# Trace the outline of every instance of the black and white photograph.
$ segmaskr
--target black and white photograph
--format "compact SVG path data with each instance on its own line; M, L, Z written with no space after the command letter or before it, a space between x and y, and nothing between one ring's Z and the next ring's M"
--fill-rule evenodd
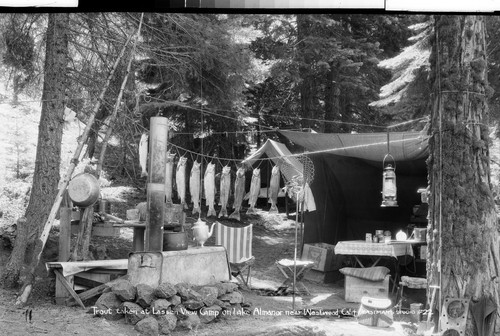
M0 2L0 335L38 335L209 336L213 335L380 336L500 336L500 17L493 2L486 0L453 8L424 1L407 6L400 1L329 1L194 0L135 3L130 6L93 8L79 0Z

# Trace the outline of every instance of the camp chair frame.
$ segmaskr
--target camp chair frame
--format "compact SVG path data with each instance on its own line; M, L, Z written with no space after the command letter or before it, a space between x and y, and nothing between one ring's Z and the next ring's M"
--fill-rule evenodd
M223 246L226 250L230 267L231 275L240 280L246 288L251 289L251 268L255 261L255 257L252 255L253 223L244 227L229 227L216 221L215 230L215 244Z

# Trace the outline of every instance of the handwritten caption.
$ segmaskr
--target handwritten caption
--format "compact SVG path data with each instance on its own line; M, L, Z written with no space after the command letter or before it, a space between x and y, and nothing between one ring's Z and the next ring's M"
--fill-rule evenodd
M272 310L259 308L247 309L240 309L234 308L221 310L203 309L196 311L192 311L184 308L177 310L147 308L139 310L128 309L127 307L115 309L100 309L96 307L92 307L92 313L95 315L122 314L145 315L166 315L170 314L174 315L178 314L187 315L194 314L212 316L230 316L247 316L251 315L260 316L304 316L327 317L357 316L358 310L350 308L332 309L312 309L290 310ZM392 313L396 314L427 314L429 310L422 309L417 311L412 310L408 311L403 310ZM391 312L391 310L375 310L371 311L363 311L367 314L385 314Z

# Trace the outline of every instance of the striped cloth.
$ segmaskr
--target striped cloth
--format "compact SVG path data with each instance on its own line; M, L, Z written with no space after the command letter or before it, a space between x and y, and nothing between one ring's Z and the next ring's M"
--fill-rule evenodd
M230 264L231 263L242 263L252 258L252 232L253 224L241 228L229 227L218 222L215 222L215 244L224 246L226 248Z
M376 282L385 280L386 275L390 273L390 271L387 267L381 266L375 266L377 267L360 268L356 268L344 267L339 270L342 274L359 278L365 280L374 281Z
M397 258L397 257L407 255L413 256L413 252L411 244L395 244L377 243L373 243L362 241L339 241L335 247L335 254L346 255L355 255L378 256L385 256Z

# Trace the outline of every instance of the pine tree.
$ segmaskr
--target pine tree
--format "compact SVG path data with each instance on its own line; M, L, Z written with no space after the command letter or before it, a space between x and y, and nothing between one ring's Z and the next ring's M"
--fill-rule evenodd
M47 209L51 208L56 195L60 176L61 146L63 126L66 86L66 67L68 60L68 45L67 30L69 19L69 13L50 13L47 34L44 81L42 98L43 102L39 130L34 177L30 200L25 214L26 220L18 222L18 233L13 250L6 268L4 286L14 286L18 284L20 273L25 257L26 245L33 242L35 237L47 219L48 215ZM28 277L34 277L34 274L29 274Z
M471 300L471 305L481 299L490 299L499 307L500 238L490 182L488 112L487 95L489 91L487 77L487 54L485 38L485 18L480 16L435 16L435 34L431 58L432 104L428 166L430 187L428 241L429 247L429 256L427 264L429 284L441 286L439 304L446 298L466 298ZM465 335L479 335L469 311ZM499 334L500 329L497 321L494 334Z

